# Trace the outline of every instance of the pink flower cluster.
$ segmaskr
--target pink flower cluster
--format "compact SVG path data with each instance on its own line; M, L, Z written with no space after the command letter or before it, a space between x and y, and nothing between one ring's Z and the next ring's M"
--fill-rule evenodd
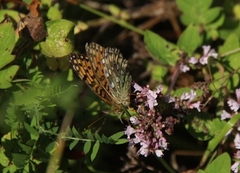
M208 60L211 56L212 57L216 59L218 56L218 55L214 49L211 49L211 46L202 46L203 50L203 54L200 58L192 57L188 60L187 64L183 64L182 62L180 65L180 69L182 72L186 72L190 70L189 64L198 65L202 65L200 66L208 64Z
M151 153L155 153L160 158L163 154L163 150L167 150L167 144L166 140L163 136L162 129L165 127L161 117L160 112L156 111L155 108L158 104L157 100L161 95L162 90L162 86L159 86L156 91L150 90L148 86L143 88L136 83L134 84L135 92L138 91L135 100L138 105L137 111L138 115L130 118L131 124L127 128L125 132L129 141L130 145L134 145L139 144L140 148L137 155L142 155L147 156Z
M188 93L183 93L180 98L170 97L169 99L169 103L170 103L174 102L175 106L174 108L176 109L183 108L192 109L196 108L199 112L201 111L200 108L200 101L194 101L194 100L196 97L196 92L194 90L190 90L190 92Z
M139 145L138 155L142 155L146 157L152 153L159 157L163 156L163 151L167 149L168 144L164 135L171 135L174 129L174 125L180 121L177 119L169 115L174 115L175 110L173 109L178 109L182 111L183 107L187 109L192 109L197 108L200 112L200 102L194 101L196 94L193 90L188 93L184 93L179 99L172 97L168 100L164 97L162 93L163 87L159 86L155 91L150 90L149 86L145 87L142 87L135 83L134 86L136 94L135 100L137 107L137 115L130 118L131 124L126 128L125 133L129 142L131 146ZM161 104L159 107L159 102Z

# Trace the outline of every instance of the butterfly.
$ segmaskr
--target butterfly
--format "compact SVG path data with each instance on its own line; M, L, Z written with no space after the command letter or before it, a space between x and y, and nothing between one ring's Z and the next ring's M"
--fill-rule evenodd
M132 78L128 70L128 63L126 59L123 59L122 55L118 49L109 47L105 48L95 43L86 43L85 48L86 52L86 56L81 55L76 53L71 53L69 56L69 60L71 65L73 69L78 75L95 93L97 95L106 103L111 106L115 110L119 110L124 106L128 107L130 102L130 93Z

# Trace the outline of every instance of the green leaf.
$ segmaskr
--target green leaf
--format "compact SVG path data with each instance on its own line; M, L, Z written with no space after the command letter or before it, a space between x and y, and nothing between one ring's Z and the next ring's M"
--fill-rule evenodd
M11 85L11 83L10 83L15 75L19 68L20 67L16 65L12 65L14 66L11 66L5 69L0 70L0 89L5 89L10 87Z
M30 156L25 154L13 153L12 152L13 162L16 166L16 167L21 168L23 168L27 163L30 158Z
M8 165L6 168L5 166L2 172L3 173L8 173L17 172L17 168L13 163L12 165Z
M123 139L118 139L115 143L116 145L120 145L123 144L128 143L128 140L125 138L121 138Z
M102 142L102 139L98 133L95 133L95 138L98 142Z
M62 17L62 15L60 11L58 11L60 10L55 7L50 7L47 13L47 17L51 20L55 20L63 18Z
M18 11L3 9L1 9L0 12L0 21L3 21L5 18L6 13L9 17L10 15L12 19L16 21L19 21L20 20L19 16L19 12Z
M185 0L177 0L177 4L180 10L183 12L180 18L181 18L181 21L186 25L188 25L192 23L197 24L204 24L207 19L204 16L205 12L206 14L208 10L212 3L212 0L197 1Z
M57 19L59 20L55 20L46 22L48 35L45 42L41 42L40 45L42 49L43 54L51 58L61 58L67 55L72 52L74 48L73 39L74 35L73 31L74 27L74 23L71 22L67 20L61 19Z
M177 1L177 5L179 9L183 12L187 12L192 9L199 8L201 9L198 9L204 11L206 10L211 6L212 2L212 0L197 1L187 0L177 0L176 3Z
M208 24L217 19L221 14L222 8L220 7L214 7L216 8L212 8L206 11L203 15L203 17L205 20L204 24Z
M44 94L44 91L40 89L36 88L29 88L26 90L19 90L15 92L13 92L13 96L15 101L15 105L20 105L18 106L26 105L33 106L38 103L40 102L36 99L36 97L41 96ZM29 108L31 108L30 106ZM22 99L23 98L25 99Z
M5 167L7 167L9 164L9 158L5 156L7 155L3 154L7 151L4 150L7 150L3 148L5 147L1 147L0 150L0 156L1 160L0 158L0 164Z
M199 140L204 141L208 140L213 137L214 134L208 129L206 124L211 118L210 114L202 112L194 111L192 111L187 117L187 122L188 122L185 126L189 133L195 138Z
M110 136L109 138L114 140L115 141L116 141L124 135L124 133L125 132L122 131L118 132Z
M8 64L14 60L15 56L13 55L0 55L0 69Z
M73 136L71 128L70 128L68 125L65 131L65 132L67 135L68 136L72 137Z
M151 64L147 67L151 70L152 74L151 72L151 80L156 81L158 81L162 83L163 81L163 80L167 74L168 70L168 68L161 66L160 66L156 64L152 64L148 63Z
M239 48L239 36L235 33L231 33L233 34L230 34L228 38L225 41L222 47L221 45L219 48L219 54L222 55L234 50L238 48ZM226 56L231 56L235 54L236 53L231 53L233 54L229 54ZM228 60L224 58L223 60Z
M217 72L213 73L213 77L214 81L213 79L212 83L210 83L209 87L211 91L215 91L217 87L218 88L222 88L224 85L224 87L228 84L231 79L229 77L230 74L226 71L222 73ZM215 92L213 93L213 94L215 98L217 98L223 93Z
M223 74L230 76L233 70L237 70L239 67L239 59L240 53L239 51L235 51L233 50L238 50L240 46L239 40L239 36L237 34L233 33L226 39L226 40L223 45L219 49L220 54L222 55L227 54L222 58L222 62L223 60L225 66L228 65L231 70L224 72L228 74ZM239 75L237 74L235 74L230 77L230 79L228 76L228 81L227 86L230 90L231 89L238 86L239 84ZM224 82L222 79L224 78L222 72L220 73L215 73L214 76L215 79L219 79ZM222 84L224 83L220 83L220 87ZM234 53L229 53L232 52ZM218 83L220 82L219 80ZM216 78L217 77L219 78Z
M173 96L176 97L181 97L183 93L185 93L190 92L191 88L187 87L183 87L185 88L180 88L175 90Z
M1 24L0 25L0 56L1 54L0 60L4 58L5 55L9 55L11 54L13 49L15 45L15 34L14 30L13 25L12 23L3 23Z
M74 141L70 143L69 148L71 150L77 145L79 141L78 140L74 140Z
M45 149L45 152L48 153L53 153L51 152L55 151L56 147L54 146L56 146L56 142L50 142Z
M72 127L72 132L74 136L80 139L82 139L82 137L76 129L75 127Z
M90 129L88 132L87 130L87 135L88 139L92 140L93 142L94 140L94 138L92 133Z
M183 50L190 55L202 44L202 39L200 35L200 30L199 32L198 27L196 27L193 25L189 25L182 34L179 39L177 43L178 47Z
M33 148L29 146L19 142L20 143L18 143L22 151L23 151L27 154L30 155L33 150ZM36 141L35 140L35 142L36 142Z
M205 171L208 173L230 173L231 171L231 161L230 157L227 153L223 153L215 159L206 167Z
M85 142L83 149L84 153L86 154L90 151L91 147L91 143L92 144L90 141L86 141L88 142Z
M221 130L218 134L214 136L214 138L209 141L208 146L204 153L203 158L207 158L210 154L210 153L214 151L217 146L224 137L229 131L240 119L240 113L235 115L226 123L225 124L223 128L221 128Z
M177 61L180 58L178 58L173 50L176 50L176 46L168 42L164 39L158 35L148 30L144 32L144 41L146 45L147 49L154 57L157 60L164 64L171 65L175 65Z
M98 152L100 147L100 143L98 142L96 142L93 147L93 148L90 158L92 162L95 158Z
M3 79L1 80L0 78L0 89L6 89L11 87L12 86L11 82L8 81ZM0 73L1 74L1 70ZM0 76L1 76L2 75L0 75Z
M219 36L221 33L221 29L217 29L220 27L225 28L223 25L225 20L225 14L222 12L221 12L217 19L213 21L207 25L205 26L206 36L206 40L211 39L211 40L215 40L219 38Z
M24 122L24 126L25 128L31 135L36 136L30 139L35 139L37 135L38 137L39 133L38 131L37 131L32 127L28 124Z
M215 135L214 136L219 134L220 132L226 124L226 122L221 120L218 118L214 118L214 119L206 121L206 124L205 125L209 132L210 130L211 134Z
M102 135L102 138L103 142L109 144L107 143L111 143L110 142L109 138L104 135Z

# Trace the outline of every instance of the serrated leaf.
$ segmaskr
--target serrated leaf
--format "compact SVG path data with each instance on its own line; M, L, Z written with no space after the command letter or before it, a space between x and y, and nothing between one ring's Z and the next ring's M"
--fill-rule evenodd
M188 122L185 126L189 133L195 138L201 141L205 141L208 140L214 136L208 128L207 130L206 123L210 118L210 114L202 112L194 111L187 116L187 122Z
M69 148L71 150L77 145L79 141L78 140L74 140L74 141L70 143Z
M86 141L88 142L85 142L83 149L84 153L86 154L90 151L92 143L90 141Z
M146 45L147 49L154 57L157 60L164 64L173 66L174 65L175 65L178 59L179 59L175 52L173 51L176 50L176 46L173 44L167 41L158 35L148 30L144 32L144 41Z
M214 7L216 8L212 8L208 10L203 14L203 18L205 19L205 23L203 24L209 24L211 22L215 20L220 16L222 9L221 7Z
M95 158L98 152L100 147L100 143L98 142L96 142L93 147L92 152L90 156L91 161L93 161Z
M194 8L204 11L208 9L211 5L212 4L212 0L197 1L187 0L178 0L176 1L179 9L184 12L187 12L191 9L196 9Z
M59 20L55 20L46 22L47 28L48 37L46 38L45 42L41 42L40 45L42 49L43 54L51 58L61 58L69 54L73 51L74 47L73 40L74 35L73 31L74 27L74 23L64 19L57 19Z
M233 50L239 48L239 38L237 34L235 33L231 33L233 34L230 34L228 38L225 41L222 47L221 45L219 48L219 54L221 55ZM229 54L232 55L234 54ZM223 60L225 60L224 58Z
M212 1L212 0L197 1L185 0L177 0L177 4L180 10L183 12L181 16L180 17L182 22L186 25L188 25L192 23L197 24L203 24L207 20L204 16L207 10L208 12L210 5L211 7Z
M210 132L212 133L210 134L217 135L218 135L220 131L221 131L226 124L226 122L221 120L218 118L214 118L214 119L206 121L205 125Z
M199 32L198 27L191 25L189 25L184 31L180 37L177 43L180 49L184 50L188 55L190 55L201 45L202 41L202 39Z

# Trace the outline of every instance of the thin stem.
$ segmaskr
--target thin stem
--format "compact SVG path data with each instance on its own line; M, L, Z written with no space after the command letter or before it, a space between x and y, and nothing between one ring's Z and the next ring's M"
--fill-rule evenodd
M92 8L84 4L80 4L80 7L90 12L92 12L92 13L102 17L111 21L115 23L128 29L136 32L142 35L144 34L144 31L140 29L135 27L136 26L131 25L125 21L126 20L116 18L108 15Z

